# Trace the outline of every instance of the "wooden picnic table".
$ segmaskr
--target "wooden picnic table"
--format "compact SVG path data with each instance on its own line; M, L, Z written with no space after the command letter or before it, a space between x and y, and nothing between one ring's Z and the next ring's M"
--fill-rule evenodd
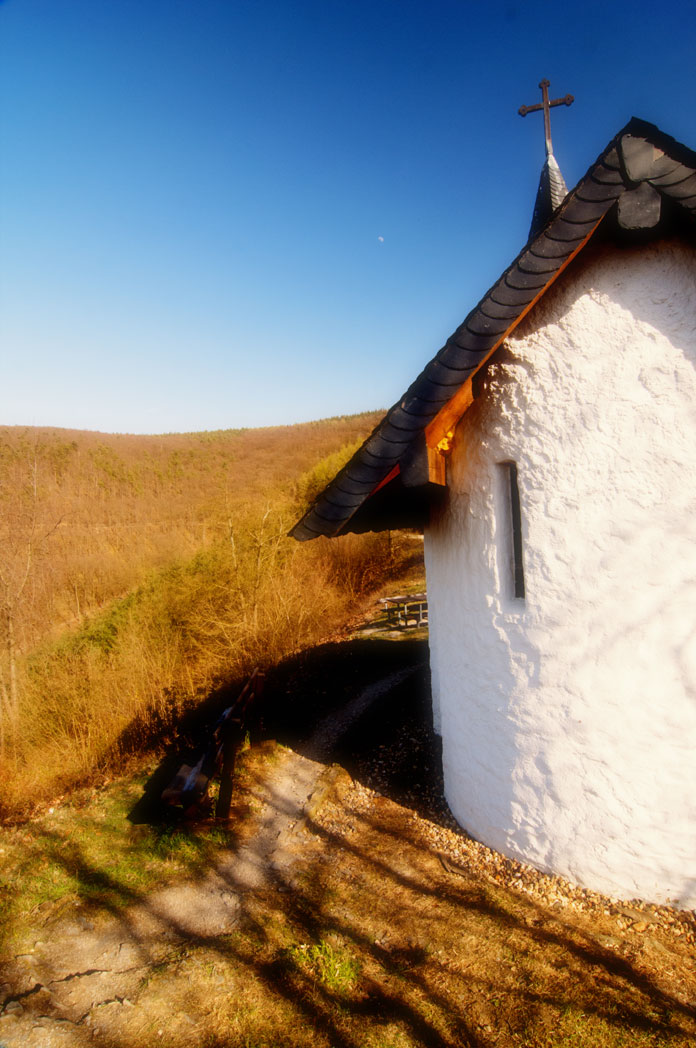
M428 624L428 611L427 592L407 595L400 595L381 598L379 602L386 611L388 624L397 628L417 627Z

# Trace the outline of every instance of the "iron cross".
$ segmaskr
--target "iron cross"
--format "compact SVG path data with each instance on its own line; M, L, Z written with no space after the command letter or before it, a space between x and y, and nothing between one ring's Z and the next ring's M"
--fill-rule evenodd
M521 116L525 116L531 112L543 110L544 114L544 123L546 150L547 157L552 153L550 122L550 108L556 106L563 104L570 106L574 100L574 96L569 94L564 97L553 100L549 100L548 93L549 81L544 79L538 84L542 91L542 103L529 106L521 106L518 111Z

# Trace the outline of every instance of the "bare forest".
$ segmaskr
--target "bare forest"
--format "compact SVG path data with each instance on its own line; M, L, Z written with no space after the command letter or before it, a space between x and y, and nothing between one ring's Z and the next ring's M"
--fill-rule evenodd
M286 533L300 512L376 423L377 413L292 426L157 436L114 435L40 428L0 427L0 782L0 813L18 814L27 803L99 774L143 748L213 687L325 637L398 560L401 550L382 535L297 544Z

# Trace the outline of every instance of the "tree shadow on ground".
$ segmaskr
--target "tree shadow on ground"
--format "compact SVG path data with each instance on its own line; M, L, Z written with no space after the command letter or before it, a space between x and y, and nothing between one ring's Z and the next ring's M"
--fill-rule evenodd
M696 1033L693 1009L638 957L604 948L588 923L581 927L529 900L463 871L456 877L439 866L436 852L425 847L417 825L404 820L402 810L385 800L368 807L346 796L346 822L333 826L330 806L305 822L302 852L288 865L267 864L263 882L250 889L233 857L204 866L193 860L186 872L187 883L202 887L214 871L219 889L239 901L233 931L197 930L185 908L173 916L157 894L125 890L106 871L92 867L77 840L68 851L57 846L55 857L87 884L98 882L102 890L101 908L112 921L81 933L81 970L67 968L72 929L58 925L54 933L65 949L39 944L27 976L17 968L7 972L10 995L38 1030L42 1021L59 1023L103 1048L138 1048L164 1029L166 1044L231 1048L247 1043L353 1048L377 1042L423 1048L484 1048L577 1043L602 1045L687 1046ZM285 799L259 768L266 803L282 813ZM99 998L88 1009L79 1001L82 982Z
M268 671L263 697L248 724L253 739L274 739L315 760L342 765L353 778L442 825L455 826L444 797L440 740L432 729L428 641L412 639L405 633L397 640L359 638L324 644L289 657ZM182 763L194 763L222 710L234 700L243 682L237 681L217 690L182 718L161 762L146 785L143 797L130 814L131 822L169 823L178 816L161 805L160 796ZM375 683L386 682L383 690L328 746L317 747L315 736L317 724L340 716L346 707Z

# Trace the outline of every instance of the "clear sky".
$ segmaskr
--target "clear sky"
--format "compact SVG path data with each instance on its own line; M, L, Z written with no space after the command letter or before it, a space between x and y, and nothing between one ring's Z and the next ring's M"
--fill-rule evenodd
M123 432L165 432L285 423L390 406L523 246L544 153L541 115L518 116L517 109L540 100L539 79L549 78L552 97L574 93L575 104L552 111L554 152L570 188L632 114L649 120L696 149L696 4L639 0L572 3L501 0L0 0L0 423L59 426Z

